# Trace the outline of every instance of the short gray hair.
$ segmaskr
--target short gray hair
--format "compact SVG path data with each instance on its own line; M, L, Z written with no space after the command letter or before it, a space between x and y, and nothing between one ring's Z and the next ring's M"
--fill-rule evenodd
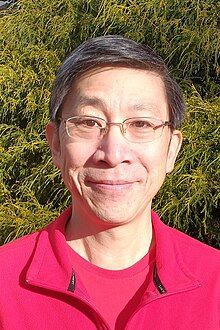
M118 66L145 70L157 73L160 76L164 83L169 110L170 120L174 128L179 127L184 119L185 107L183 96L179 86L171 76L167 67L161 57L158 56L150 47L142 45L132 40L116 35L108 35L90 39L84 42L79 46L68 56L59 69L55 80L53 86L50 103L50 117L53 122L58 122L63 103L76 79L86 72L97 67L108 66Z

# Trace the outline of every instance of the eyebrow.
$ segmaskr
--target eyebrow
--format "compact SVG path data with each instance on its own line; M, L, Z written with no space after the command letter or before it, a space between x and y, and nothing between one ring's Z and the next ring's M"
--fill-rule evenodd
M86 106L95 106L101 108L107 107L106 106L105 102L101 99L97 97L93 96L92 97L84 95L80 95L74 106L74 110L75 109L79 107Z
M91 106L93 106L102 109L102 110L107 108L108 107L104 100L96 96L94 96L80 95L76 101L73 108L74 112L78 107ZM150 112L150 115L154 113L151 113L158 109L155 105L147 103L142 103L136 102L136 103L130 106L129 105L130 110L134 111L134 110L142 112Z
M155 110L158 111L159 111L158 107L155 105L148 103L137 103L133 105L132 108L137 111L144 112L148 112L151 117L151 115L155 116Z

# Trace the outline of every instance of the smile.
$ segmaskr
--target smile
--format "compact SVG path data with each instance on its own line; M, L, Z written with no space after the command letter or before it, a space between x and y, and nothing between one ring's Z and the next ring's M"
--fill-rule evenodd
M114 191L120 191L129 190L132 186L135 183L133 182L132 182L120 180L112 181L114 180L102 180L98 181L88 181L88 184L92 189L97 190L102 190L109 191L107 190Z

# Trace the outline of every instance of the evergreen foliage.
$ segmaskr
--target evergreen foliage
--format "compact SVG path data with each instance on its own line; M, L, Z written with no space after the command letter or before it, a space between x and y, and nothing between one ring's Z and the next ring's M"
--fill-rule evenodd
M154 205L166 222L215 247L220 247L219 224L219 126L220 122L219 99L219 66L218 59L220 46L218 13L220 8L216 0L187 1L179 0L85 0L20 0L8 10L1 13L0 26L2 51L0 71L1 94L0 127L0 149L1 153L0 172L0 218L1 244L42 227L57 215L70 203L70 196L61 182L59 173L52 164L44 133L44 127L48 119L48 104L51 86L57 69L64 58L80 43L89 37L107 34L120 34L149 45L164 58L185 92L188 108L188 117L183 127L184 145L178 159L174 172L168 176L164 185L155 200Z

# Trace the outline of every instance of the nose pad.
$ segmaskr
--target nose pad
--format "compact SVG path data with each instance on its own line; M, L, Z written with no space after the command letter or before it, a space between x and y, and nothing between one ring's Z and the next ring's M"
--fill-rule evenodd
M122 123L120 127L123 137L124 136L125 137L127 130L126 132L126 128Z
M100 131L100 137L101 137L105 136L108 132L109 128L107 124L105 128L101 128Z
M129 146L129 145L124 137L124 133L123 127L121 123L110 123L110 125L108 125L104 129L106 133L106 128L108 134L104 135L99 143L99 148L98 146L97 151L94 155L94 161L108 164L108 166L113 167L117 166L118 164L126 162L126 163L130 163L133 156L132 157L132 152ZM111 130L109 126L115 126L121 126L119 127ZM119 134L119 128L121 132Z
M102 135L106 135L108 132L110 128L110 126L119 126L120 128L120 130L123 136L125 135L126 131L126 130L123 125L122 123L114 123L110 122L108 123L107 123L105 128L101 132Z

